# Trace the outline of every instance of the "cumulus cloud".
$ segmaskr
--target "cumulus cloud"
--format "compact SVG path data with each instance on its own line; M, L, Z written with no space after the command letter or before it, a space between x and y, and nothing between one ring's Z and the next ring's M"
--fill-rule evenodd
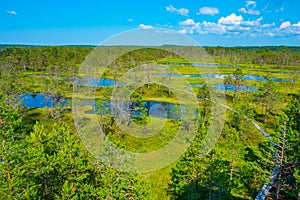
M254 15L259 15L260 13L260 11L252 9L241 8L237 11L247 14Z
M263 17L259 17L258 19L250 21L249 20L247 21L243 21L242 24L244 26L252 27L257 26L259 26L261 21L263 20Z
M203 7L199 9L199 12L197 12L198 15L203 14L205 15L209 15L213 16L214 15L219 14L219 12L218 8L210 7Z
M194 25L195 23L193 19L186 19L185 21L179 22L179 25L185 25L189 26L190 25Z
M200 23L198 27L197 28L197 32L201 34L209 33L218 34L222 34L226 33L226 26L218 23L217 25L217 23L204 21L205 22Z
M230 15L225 17L221 17L218 21L219 24L230 25L239 25L243 22L243 18L240 14L240 16L238 16L234 13L230 14Z
M205 22L194 22L194 20L190 19L187 20L180 23L179 24L184 27L184 28L179 31L179 33L187 34L185 33L191 34L195 33L195 32L199 34L205 34L209 33L218 34L224 34L226 31L226 27L225 25L217 24L218 23L203 21Z
M261 24L262 28L270 27L274 27L275 25L274 21L273 23L269 24L268 23L266 24L262 24L262 26Z
M13 15L17 15L17 12L13 10L9 11L7 11L7 14Z
M286 22L282 22L281 26L280 24L280 29L284 29L292 27L299 28L300 28L300 20L299 22L295 24L291 24L291 22L289 21L284 21Z
M263 23L263 17L259 17L253 20L246 20L240 15L236 15L235 13L229 14L231 15L221 17L215 22L206 21L198 22L190 18L183 21L178 22L179 26L180 26L178 32L184 34L195 34L193 33L202 34L212 34L228 36L233 35L238 35L255 38L256 37L275 37L284 37L288 35L296 35L300 37L300 21L292 23L291 21L284 21L278 26L274 23ZM254 5L255 1L248 1L248 5Z
M130 22L134 22L134 20L130 18L126 21Z
M227 16L221 16L217 22L202 21L204 22L196 22L192 19L188 19L184 21L178 23L182 28L177 32L184 34L190 34L194 33L203 34L208 34L229 35L236 35L240 34L247 35L253 37L259 34L260 35L270 36L273 34L272 30L274 30L275 23L267 24L262 24L263 18L264 17L260 17L254 20L244 20L240 14L239 16L233 13ZM300 28L300 21L299 26ZM296 24L293 25L296 26Z
M180 8L178 9L173 6L174 5L170 5L166 7L166 10L169 12L179 14L183 16L188 16L189 12L189 10L185 8Z
M238 11L243 13L245 14L256 15L260 15L260 11L259 10L255 10L256 4L256 2L254 1L249 0L247 1L246 2L245 7L243 7L239 9L238 10Z
M284 21L286 22L282 22L281 26L280 24L280 29L284 29L290 27L291 25L290 21Z
M300 20L297 24L294 24L291 26L296 27L300 27Z
M284 37L288 35L296 35L300 37L300 21L293 23L290 21L283 21L280 25L276 26L275 22L271 23L263 23L263 17L261 16L253 20L245 20L242 15L238 15L232 12L230 15L220 17L217 21L209 22L211 21L200 21L198 22L191 18L178 22L179 28L178 33L185 34L211 34L222 35L226 37L230 37L230 35L240 35L244 37L250 37L254 38L259 37ZM247 1L247 5L254 5L256 1Z
M139 27L140 28L144 30L149 30L154 29L154 27L150 25L148 25L140 24Z
M300 21L297 23L293 24L289 21L285 21L283 22L282 22L278 30L276 31L280 34L293 34L300 35Z
M189 10L184 8L180 8L179 10L178 8L178 12L180 15L187 16L188 16L189 12Z

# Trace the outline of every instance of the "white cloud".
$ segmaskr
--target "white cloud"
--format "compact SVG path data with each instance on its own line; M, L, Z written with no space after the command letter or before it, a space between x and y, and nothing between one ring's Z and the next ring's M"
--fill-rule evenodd
M276 26L275 25L274 21L273 23L269 24L263 24L262 27L263 28Z
M244 13L245 14L255 15L259 15L260 13L260 11L252 9L241 8L237 11Z
M241 24L244 26L251 27L259 25L259 22L255 21L245 21Z
M134 20L130 18L126 21L130 22L134 22Z
M250 21L243 21L242 24L244 26L252 27L257 26L259 26L261 21L263 20L263 17L259 17L258 19Z
M188 16L189 12L189 10L185 8L180 8L178 9L173 6L174 5L170 5L166 7L166 10L172 13L173 13L179 14L183 16Z
M225 17L221 17L218 21L219 24L230 25L239 25L243 22L243 18L240 14L240 16L238 16L234 13L230 14L230 15Z
M292 24L293 27L300 27L300 21L296 24Z
M236 26L227 26L226 29L228 31L232 31L236 32L243 31L248 31L252 28L248 27Z
M166 10L170 12L177 12L177 9L171 5L170 5L166 7Z
M239 9L238 10L238 11L246 14L255 15L260 15L260 11L259 10L255 10L256 4L256 2L254 1L248 0L250 1L246 1L245 7L243 7Z
M202 32L203 33L207 33L222 34L226 33L226 26L218 23L219 24L217 24L213 22L209 22L205 21L200 24L199 28ZM200 32L198 31L198 33L202 33Z
M144 30L149 30L154 29L154 27L150 25L148 25L140 24L139 27L140 28Z
M178 12L180 15L187 16L188 16L189 12L189 10L184 8L180 8L179 10L178 8Z
M185 26L195 25L195 23L193 19L186 19L185 21L179 22L179 25L187 25Z
M238 11L243 13L247 13L246 7L245 9L244 7L239 9L238 10Z
M227 16L221 16L217 22L212 22L206 21L198 22L190 18L183 21L178 22L181 29L177 31L182 34L195 34L193 33L202 34L214 34L226 36L235 35L240 35L246 37L253 37L251 38L260 37L284 37L288 35L299 35L300 39L300 21L293 24L289 21L285 21L276 27L276 23L263 23L263 17L259 17L253 20L245 20L241 15L237 15L234 13ZM250 1L249 4L253 5L254 2Z
M286 22L282 22L282 23L277 31L279 35L293 34L300 35L300 20L299 22L295 24L291 24L291 22L289 21L284 21Z
M251 5L255 5L256 7L256 2L254 1L248 0L247 2L246 0L246 5L244 6L248 6L247 7Z
M284 29L290 27L291 25L290 21L286 21L284 22L280 25L280 29Z
M17 12L13 10L9 11L7 11L7 14L13 15L17 15Z
M218 8L210 7L203 7L199 9L199 12L197 12L198 15L203 14L205 15L209 15L213 16L214 15L219 14L219 12Z
M226 32L226 27L225 25L217 24L213 22L206 22L208 21L201 22L187 21L187 20L180 24L189 24L189 26L185 26L185 28L178 31L179 33L186 34L192 34L196 32L196 33L201 34L213 33L214 34L222 34Z
M178 24L184 27L178 32L185 34L193 33L204 34L208 34L229 35L239 35L237 34L247 35L253 37L258 34L267 35L275 24L276 23L268 24L261 24L263 17L260 17L255 20L244 20L240 14L239 16L234 13L230 14L231 15L220 17L217 22L210 22L206 21L200 22L196 22L192 19L188 19L184 21L179 22ZM299 25L300 27L300 22Z

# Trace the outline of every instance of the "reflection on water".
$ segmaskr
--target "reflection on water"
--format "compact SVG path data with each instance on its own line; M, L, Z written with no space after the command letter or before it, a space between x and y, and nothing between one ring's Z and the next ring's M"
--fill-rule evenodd
M154 76L172 76L177 77L194 78L209 78L224 79L224 78L229 76L229 74L157 74ZM270 77L254 75L244 75L243 78L244 80L255 81L268 81L270 78ZM287 80L273 77L271 77L271 79L275 82L287 82Z
M29 94L25 94L20 97L21 101L22 101L23 105L29 108L38 108L53 107L58 105L56 104L61 104L61 106L63 106L67 103L68 99L67 98L63 98L56 96L48 94L39 93L37 94L32 94L34 95Z
M90 78L84 77L86 78L77 79L75 80L75 84L89 85L92 86L98 86L102 87L107 86L112 86L117 85L117 86L121 84L120 82L116 82L115 84L115 81L110 79L102 78Z
M213 86L215 86L217 90L225 91L224 90L230 91L234 91L234 85L232 84L213 84ZM249 92L257 91L257 88L251 86L241 85L237 88L235 89L238 91L251 91ZM202 87L204 85L202 84L194 83L196 84L190 84L190 86L198 87Z
M104 78L96 78L90 77L92 78L84 77L64 76L58 76L58 78L60 78L64 80L65 81L73 82L73 80L75 84L79 84L86 85L103 87L106 86L112 86L117 85L117 86L121 84L120 82L113 82L115 81L110 79ZM45 74L30 74L27 76L45 77L55 77L55 75L51 74L43 75Z
M100 87L114 86L118 86L122 85L122 82L115 81L107 78L100 78L76 77L58 76L61 78L65 80L66 81L71 81L75 80L74 83L76 84L93 86ZM230 75L226 74L155 74L155 76L165 76L169 77L171 76L175 77L192 78L208 78L223 79L228 76ZM251 75L243 75L243 79L249 81L262 81L267 82L270 78L265 76ZM232 90L233 87L229 84L223 85L225 84L220 84L215 86L220 90ZM237 89L240 90L245 90L254 91L257 89L250 86L243 86ZM273 77L272 76L271 79L275 82L288 82L287 80ZM29 76L55 76L53 75L42 75L32 74ZM189 84L192 86L201 86L201 84Z
M123 113L129 114L131 118L138 118L142 116L143 115L152 116L162 118L169 118L178 119L180 116L180 110L182 110L186 107L183 105L175 104L163 102L145 101L139 102L133 101L129 102L111 101L113 100L107 101L99 101L101 102L101 106L97 105L97 100L95 101L86 102L84 103L89 103L89 105L93 107L93 109L85 112L87 114L91 114L96 112L101 113L110 113L116 116L119 116L125 114Z
M130 118L137 118L143 115L153 116L157 117L168 118L172 118L176 119L180 117L180 110L184 109L185 106L181 105L162 102L145 101L139 102L118 102L110 100L111 101L95 100L82 100L81 103L85 106L92 106L93 109L84 112L87 114L103 113L105 114L110 113L116 115L120 115L120 112L125 112L130 113ZM40 93L36 94L25 94L20 97L21 101L22 101L23 105L29 108L47 108L45 107L51 108L56 106L59 104L63 107L72 100L71 99L58 97L53 95L47 94Z

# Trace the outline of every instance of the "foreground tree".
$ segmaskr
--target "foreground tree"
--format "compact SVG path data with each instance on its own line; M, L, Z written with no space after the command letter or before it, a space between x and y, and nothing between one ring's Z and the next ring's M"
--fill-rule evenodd
M300 117L299 100L294 98L289 102L285 112L280 114L277 119L277 126L275 134L275 139L279 147L278 151L279 153L280 170L277 179L276 183L273 190L273 196L277 199L295 199L299 198L300 194L299 182L300 182L299 172L300 166L300 134L299 129L300 123L299 119Z
M18 194L18 188L21 188L22 186L26 186L26 181L18 180L18 176L22 176L22 170L21 153L23 145L24 133L24 128L22 131L22 119L18 111L7 105L5 100L1 98L0 101L0 135L2 142L2 146L0 149L0 197L5 198L8 196L13 197Z
M233 112L228 116L228 121L225 125L221 136L217 144L211 152L203 158L200 158L199 153L201 150L202 141L206 133L206 126L200 128L201 132L197 134L196 138L191 146L173 169L171 174L172 180L169 186L169 193L173 199L227 199L250 198L255 196L262 183L266 181L267 174L270 169L269 165L274 163L270 162L271 152L268 152L269 148L268 142L263 140L259 133L245 124L252 124L246 120L244 115L251 117L252 112L249 106L243 105L237 108L238 113Z
M7 106L2 102L0 109L0 120L2 144L0 161L0 196L4 199L145 199L152 197L149 193L148 184L145 180L135 174L123 173L105 166L94 159L84 147L77 136L68 125L62 123L60 124L37 123L30 134L26 136L23 133L21 118L17 111Z

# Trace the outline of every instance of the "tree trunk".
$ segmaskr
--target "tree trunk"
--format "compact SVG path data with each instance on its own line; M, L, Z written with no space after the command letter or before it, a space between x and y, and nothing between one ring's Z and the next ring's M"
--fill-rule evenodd
M266 124L268 117L268 105L266 105L265 108L265 114L264 121Z
M230 182L231 182L233 178L233 174L234 164L234 159L231 163L230 174L230 180L229 178Z
M276 193L276 200L280 199L279 198L280 192L281 177L282 173L281 174L282 169L284 156L285 148L286 131L286 122L284 125L284 129L282 143L281 150L280 165L278 179L278 187Z
M234 93L233 97L236 98L237 89L237 85L235 83L234 88Z
M58 86L58 71L57 67L59 66L56 66L55 75L55 81Z

